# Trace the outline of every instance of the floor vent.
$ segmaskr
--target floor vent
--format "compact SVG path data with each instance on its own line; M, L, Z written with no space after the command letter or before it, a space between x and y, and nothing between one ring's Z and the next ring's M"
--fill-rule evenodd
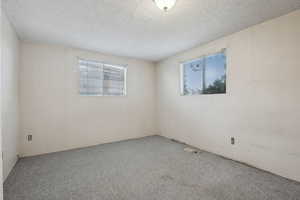
M184 150L185 152L194 153L196 154L200 152L196 149L189 147L188 147L184 148Z

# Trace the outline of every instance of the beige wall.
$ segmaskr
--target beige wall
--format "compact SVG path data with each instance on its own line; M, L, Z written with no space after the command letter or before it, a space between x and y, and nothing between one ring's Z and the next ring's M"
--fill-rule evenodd
M1 21L0 30L0 65L0 69L2 69L2 43L3 45L2 38L2 16L3 18L2 9L2 0L0 0L0 23ZM3 158L1 153L0 158L0 200L3 200L3 184L1 184L3 181L3 164L2 162ZM2 113L2 78L2 70L0 70L0 112ZM0 150L2 153L2 117L0 114Z
M190 50L167 59L157 64L157 78L158 116L159 128L162 135L196 146L202 149L253 165L291 179L300 180L300 88L300 10L285 16L272 20L202 46ZM223 48L227 48L228 67L227 82L228 93L224 95L180 96L180 71L179 62L198 57L204 54L216 52ZM231 136L236 138L236 145L232 146L229 141Z
M154 82L155 70L154 64L147 62L133 59L104 55L96 53L59 46L27 42L22 42L21 47L21 71L20 75L21 89L21 148L22 156L26 156L46 153L81 147L152 135L157 133L155 121L155 86ZM107 62L114 64L128 64L127 79L127 96L123 97L94 97L80 96L78 93L78 73L77 57ZM26 142L26 134L33 134L33 142Z
M1 22L1 46L2 50L1 57L2 55L1 66L1 104L2 108L1 112L2 122L2 134L3 168L3 175L4 181L15 164L17 160L19 136L19 110L18 87L19 79L18 75L19 71L19 41L17 36L13 28L10 24L3 11Z

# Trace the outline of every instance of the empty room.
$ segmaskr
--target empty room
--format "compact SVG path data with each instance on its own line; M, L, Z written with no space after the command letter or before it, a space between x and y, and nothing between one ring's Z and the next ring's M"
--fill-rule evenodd
M59 0L1 0L1 68L0 73L1 97L0 172L0 200L300 200L300 0Z

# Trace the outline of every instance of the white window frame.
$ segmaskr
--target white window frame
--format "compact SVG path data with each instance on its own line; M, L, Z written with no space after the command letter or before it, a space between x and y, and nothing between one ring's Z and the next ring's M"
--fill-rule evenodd
M218 51L213 52L215 53L211 53L205 54L199 57L183 61L180 62L180 95L183 96L194 96L209 95L207 94L197 94L199 95L191 94L185 94L184 91L184 64L185 64L199 60L204 58L210 56L221 53L224 53L226 57L226 61L225 65L226 65L225 71L226 75L226 86L227 84L227 65L228 67L227 61L228 63L227 54L227 49L225 48L222 49ZM226 93L223 94L225 94L227 93L227 89L226 88Z
M77 61L77 69L79 69L80 65L80 61L94 62L97 63L104 65L113 67L114 68L123 69L124 71L124 90L122 95L116 95L98 94L81 94L80 91L80 73L78 73L78 91L79 95L85 97L83 96L90 97L122 97L127 96L127 72L128 68L127 67L128 65L113 64L105 62L90 59L86 59L80 58L78 56Z

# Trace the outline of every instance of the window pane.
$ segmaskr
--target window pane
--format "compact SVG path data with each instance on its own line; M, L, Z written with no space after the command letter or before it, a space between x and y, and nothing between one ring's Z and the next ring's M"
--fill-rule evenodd
M195 61L194 61L184 64L184 94L188 95L197 94L201 94L203 89L203 77L204 63L204 59L200 59Z
M110 65L106 65L93 61L88 61L80 60L79 63L80 87L80 95L116 95L118 96L125 95L125 68L123 67Z
M182 81L183 87L182 85L183 92L182 90L183 95L211 94L226 93L226 56L224 52L219 52L221 53L214 54L201 58L183 63L182 77Z
M206 83L206 87L204 93L207 94L226 93L226 58L224 53L219 53L214 55L206 57Z

